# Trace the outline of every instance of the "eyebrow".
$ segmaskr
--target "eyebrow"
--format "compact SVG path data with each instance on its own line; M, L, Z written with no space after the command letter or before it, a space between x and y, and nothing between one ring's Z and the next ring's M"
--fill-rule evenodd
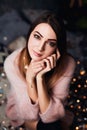
M42 37L43 37L38 31L34 31L37 33ZM57 41L56 39L47 39L50 40L58 42Z
M34 31L37 33L42 37L43 37L38 31Z

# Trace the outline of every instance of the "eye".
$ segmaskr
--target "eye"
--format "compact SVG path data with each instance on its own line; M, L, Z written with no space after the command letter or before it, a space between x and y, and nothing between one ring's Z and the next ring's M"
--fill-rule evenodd
M34 38L39 39L40 39L40 36L38 34L34 34Z
M55 47L56 45L56 43L54 42L50 42L48 43L51 47Z

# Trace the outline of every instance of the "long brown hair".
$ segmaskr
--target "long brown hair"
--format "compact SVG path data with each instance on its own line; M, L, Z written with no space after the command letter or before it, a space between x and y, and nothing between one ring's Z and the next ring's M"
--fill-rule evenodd
M57 63L56 67L49 72L47 72L45 76L45 80L49 81L48 82L48 86L50 86L50 87L54 85L58 79L59 78L63 75L68 62L66 61L67 59L66 43L66 35L64 25L62 20L59 16L55 14L50 11L47 11L45 12L38 18L32 23L34 24L32 24L27 37L26 46L21 52L19 59L19 68L21 73L24 77L25 79L26 75L26 65L30 65L29 64L31 60L28 50L28 40L31 33L38 24L43 23L48 23L52 28L56 34L57 38L57 47L59 51L61 56L60 57L57 62Z

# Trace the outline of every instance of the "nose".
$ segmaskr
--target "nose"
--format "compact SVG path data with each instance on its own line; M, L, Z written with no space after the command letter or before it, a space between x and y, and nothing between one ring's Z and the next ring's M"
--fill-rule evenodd
M39 51L43 51L45 48L45 42L41 42L38 48Z

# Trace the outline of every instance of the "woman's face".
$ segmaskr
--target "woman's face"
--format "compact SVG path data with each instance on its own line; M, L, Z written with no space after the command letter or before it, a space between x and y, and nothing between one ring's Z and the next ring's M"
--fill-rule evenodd
M54 31L49 24L45 23L40 23L42 24L38 24L31 33L28 41L28 49L31 59L36 60L41 60L53 54L55 51L57 47L57 39L56 35Z

